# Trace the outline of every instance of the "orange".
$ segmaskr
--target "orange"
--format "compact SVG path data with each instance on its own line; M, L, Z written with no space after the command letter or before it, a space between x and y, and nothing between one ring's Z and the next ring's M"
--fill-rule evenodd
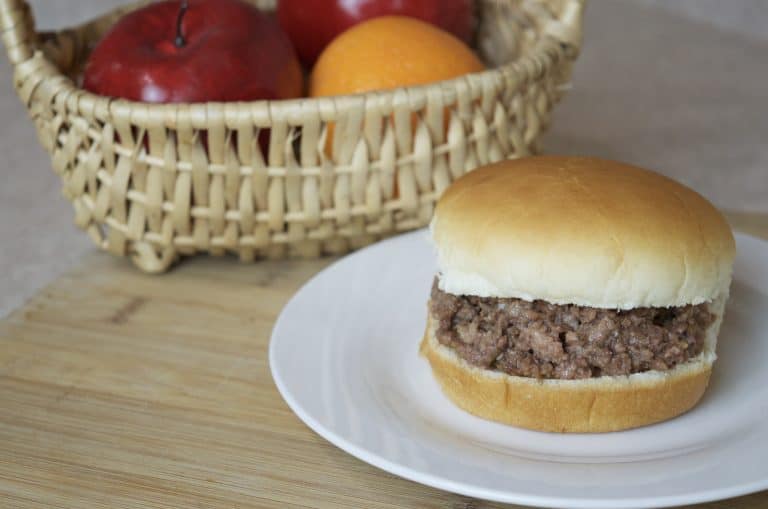
M454 78L465 74L484 70L484 65L471 49L462 41L451 34L423 21L403 16L385 16L372 19L354 26L336 37L321 54L311 74L309 96L314 97L353 94L429 83ZM332 122L328 127L325 149L326 154L333 157L334 126Z
M354 26L334 39L321 54L311 74L310 93L312 97L350 94L429 83L483 70L484 65L471 49L455 36L432 25L413 18L401 16L387 16L372 19Z

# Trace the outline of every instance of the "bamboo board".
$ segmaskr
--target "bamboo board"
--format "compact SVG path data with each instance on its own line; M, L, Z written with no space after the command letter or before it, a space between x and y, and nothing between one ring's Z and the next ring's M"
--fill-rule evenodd
M446 493L395 477L351 457L320 438L293 415L281 399L271 379L267 361L267 345L273 322L284 303L301 284L332 260L288 261L241 265L230 259L194 258L165 276L144 276L125 261L95 252L39 293L23 307L0 323L0 507L41 508L248 508L252 507L299 508L487 508L510 507ZM768 507L768 492L694 507L702 509L755 509ZM746 214L730 216L738 227L768 237L768 217Z

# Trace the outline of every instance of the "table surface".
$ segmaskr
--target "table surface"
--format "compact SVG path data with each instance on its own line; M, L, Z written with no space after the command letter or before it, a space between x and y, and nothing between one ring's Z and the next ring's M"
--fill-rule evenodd
M50 507L127 508L192 507L201 508L258 507L475 508L504 506L475 500L422 486L376 469L335 448L306 427L285 405L271 380L267 359L268 337L279 310L302 283L333 260L288 261L241 265L232 259L194 258L163 277L140 274L128 261L93 252L0 323L0 499L3 507L37 508ZM701 509L755 509L768 507L768 491L736 499L695 506ZM768 238L768 215L732 215L732 222L743 229Z
M662 2L654 0L590 0L586 12L584 49L575 69L572 89L554 113L553 126L543 142L546 152L604 156L657 169L693 187L723 208L768 213L768 150L764 149L768 127L768 103L766 97L768 38L753 38L640 4ZM0 188L0 317L20 305L36 291L92 250L88 236L74 228L72 207L60 196L61 183L51 170L48 156L38 145L34 130L13 90L11 68L0 55L0 168L4 183ZM32 0L44 27L60 27L108 9L122 0L70 0L63 2ZM764 19L766 10L760 0L733 0L727 9L732 20L749 11L751 20ZM716 11L724 21L721 8L706 7L717 2L698 0L694 9L702 15ZM693 8L693 0L681 0L676 6Z

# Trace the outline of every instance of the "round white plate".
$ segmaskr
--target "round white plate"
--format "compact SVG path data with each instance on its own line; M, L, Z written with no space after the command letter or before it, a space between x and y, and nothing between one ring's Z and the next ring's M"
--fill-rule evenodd
M341 449L388 472L441 489L490 500L546 507L575 508L628 508L679 505L732 497L768 488L768 306L768 242L737 234L738 253L734 280L719 343L717 361L709 389L700 404L690 412L670 421L629 431L604 434L548 434L509 427L477 418L458 409L445 397L432 377L428 363L417 354L426 317L426 303L435 269L435 257L424 230L376 244L340 260L316 276L291 299L277 321L270 343L270 363L275 382L289 406L308 426Z

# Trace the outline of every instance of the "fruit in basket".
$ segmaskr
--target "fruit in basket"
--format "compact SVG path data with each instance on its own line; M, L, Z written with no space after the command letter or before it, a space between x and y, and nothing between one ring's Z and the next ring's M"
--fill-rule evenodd
M364 22L348 30L335 39L320 56L312 72L310 80L310 96L315 97L360 93L430 83L484 70L484 65L471 49L456 37L432 25L412 18L400 16L385 16ZM335 125L330 123L324 149L327 155L334 157L334 135ZM416 116L412 115L412 122L416 122ZM395 185L395 197L399 193Z
M85 89L101 95L154 103L195 103L213 101L238 101L293 98L302 95L303 81L300 65L289 40L274 20L254 7L240 0L164 0L134 11L121 18L94 48L85 67L83 85Z
M484 70L484 65L474 52L459 39L447 32L419 20L402 16L385 16L366 21L348 30L335 39L322 53L312 72L310 82L310 97L350 94L430 83Z
M280 24L290 37L303 63L310 67L323 50L335 37L354 25L372 18L387 15L400 15L414 17L430 23L452 33L467 43L471 40L473 28L473 0L285 0L278 0L277 13Z

